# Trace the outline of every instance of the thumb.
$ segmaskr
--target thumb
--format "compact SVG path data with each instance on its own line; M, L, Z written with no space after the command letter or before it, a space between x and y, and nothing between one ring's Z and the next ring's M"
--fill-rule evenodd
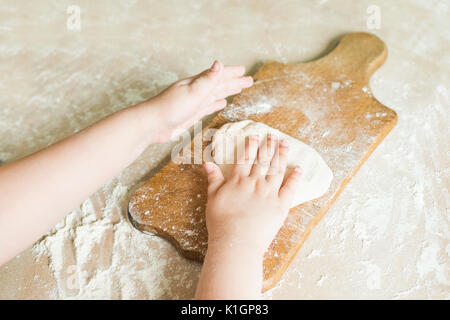
M217 85L218 80L222 78L220 76L222 73L223 67L221 63L216 60L211 67L198 75L197 75L192 83L193 90L202 93L208 92Z
M225 180L223 175L220 169L215 163L211 162L206 162L204 165L208 180L208 194L216 192L223 183Z

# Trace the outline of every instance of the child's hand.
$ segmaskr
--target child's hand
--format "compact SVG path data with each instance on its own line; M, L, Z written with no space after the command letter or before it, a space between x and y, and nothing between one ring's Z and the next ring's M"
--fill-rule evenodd
M211 68L197 75L177 82L173 84L157 96L149 101L157 111L157 115L160 120L160 136L158 140L161 142L165 141L187 129L206 115L210 114L222 109L226 106L226 97L239 93L245 88L250 87L253 83L252 77L248 76L244 77L245 68L242 66L223 67L219 62L215 61Z
M251 137L246 143L242 158L238 160L229 178L225 180L218 166L213 163L206 163L205 167L208 177L208 200L206 208L206 223L209 237L208 242L208 248L196 292L196 299L255 299L260 298L263 276L263 261L264 253L282 225L287 215L300 179L300 168L295 168L283 184L287 163L288 146L286 141L278 142L275 136L268 136L258 149L259 143L257 137Z
M279 230L287 216L295 191L298 185L301 172L300 168L295 168L283 185L283 180L287 164L288 144L283 140L278 143L276 136L268 136L261 144L258 151L259 142L258 137L250 137L246 144L243 158L235 166L229 179L225 181L219 167L213 163L206 163L205 167L208 177L208 200L206 210L206 222L209 235L209 245L216 247L218 243L221 248L232 246L241 248L245 247L256 252L262 256Z

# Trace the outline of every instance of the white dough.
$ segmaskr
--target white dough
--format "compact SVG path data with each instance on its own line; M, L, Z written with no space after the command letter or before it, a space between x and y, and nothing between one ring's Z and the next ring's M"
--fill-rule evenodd
M288 141L289 145L288 168L285 175L285 180L295 166L300 166L303 172L301 178L301 182L294 199L292 207L321 196L328 190L333 176L332 172L320 155L314 149L302 142L273 128L262 123L249 120L230 123L224 125L214 134L211 146L214 161L218 164L222 171L225 178L229 177L232 167L235 162L236 150L244 150L245 137L253 135L259 135L261 141L266 138L268 133L275 134L279 140L283 139Z

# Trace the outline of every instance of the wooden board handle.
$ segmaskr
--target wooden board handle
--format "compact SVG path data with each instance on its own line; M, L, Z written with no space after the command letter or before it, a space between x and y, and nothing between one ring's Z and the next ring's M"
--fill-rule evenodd
M330 71L341 72L355 76L362 76L366 83L372 74L383 64L387 57L387 48L383 41L373 34L365 33L353 33L343 37L333 51L321 59L311 62L311 64L320 64L323 66L328 66Z
M363 84L367 84L371 76L385 61L387 57L387 48L383 41L373 34L360 32L346 35L339 42L337 46L327 55L319 59L305 63L287 65L279 62L269 62L263 65L254 76L255 80L259 81L275 77L285 76L288 74L296 74L306 70L319 68L323 70L327 70L327 77L335 76L335 78L344 77L349 77Z

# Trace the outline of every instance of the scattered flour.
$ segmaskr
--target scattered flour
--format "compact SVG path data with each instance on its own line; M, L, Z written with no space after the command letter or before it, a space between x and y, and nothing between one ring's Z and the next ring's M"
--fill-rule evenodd
M340 88L341 87L341 83L339 82L332 82L331 84L331 88L334 90L336 90Z
M128 188L116 182L111 183L82 203L82 205L71 213L33 247L37 260L43 255L49 257L50 267L56 281L57 286L54 297L61 299L99 299L176 298L171 291L176 285L172 282L180 282L192 296L194 290L199 266L193 263L187 272L180 272L170 278L165 275L168 263L173 264L177 256L173 254L171 259L164 253L168 250L173 250L167 242L159 238L141 233L134 229L125 217Z

